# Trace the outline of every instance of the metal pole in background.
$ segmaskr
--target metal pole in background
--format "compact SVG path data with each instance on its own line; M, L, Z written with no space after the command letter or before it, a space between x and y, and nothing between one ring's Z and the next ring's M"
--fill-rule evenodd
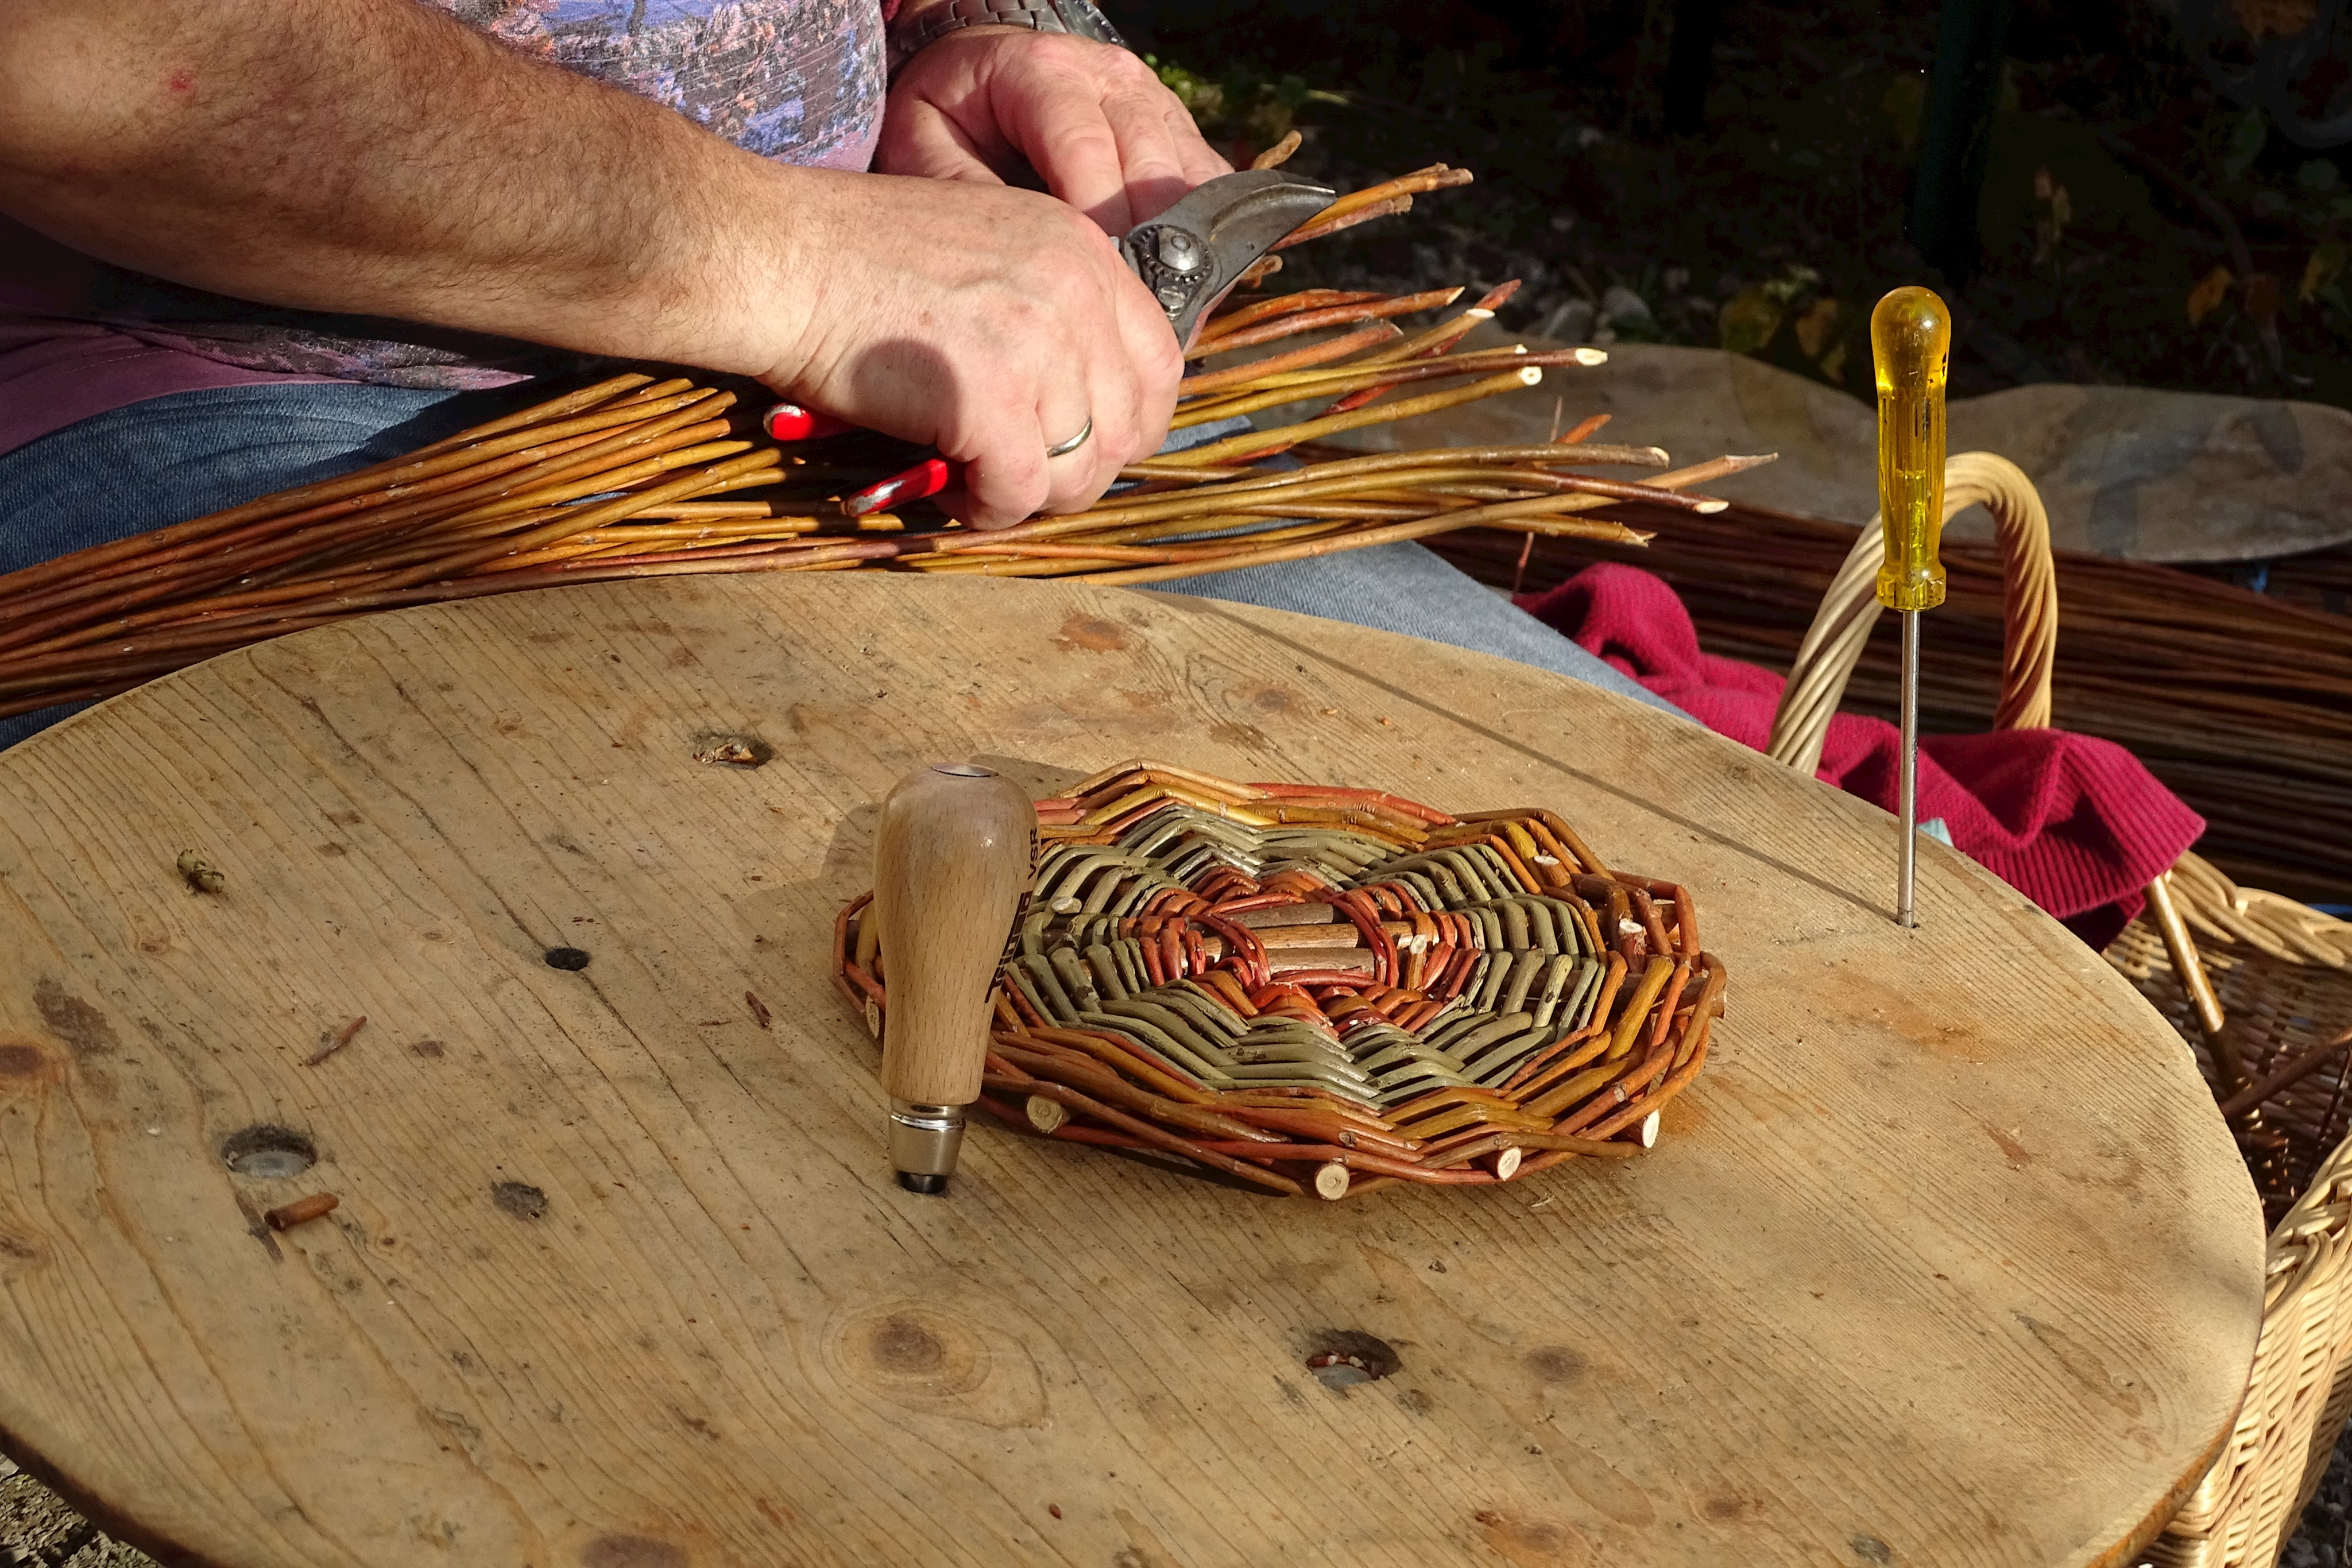
M2011 24L2011 0L1945 0L1918 160L1913 184L1909 237L1924 257L1954 282L1965 282L1975 274L1979 259L1978 207L1984 182L1993 118L1998 106L2003 56Z

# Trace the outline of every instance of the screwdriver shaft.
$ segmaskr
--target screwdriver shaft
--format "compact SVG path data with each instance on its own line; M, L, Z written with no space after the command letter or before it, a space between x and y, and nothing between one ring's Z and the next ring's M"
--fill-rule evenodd
M1915 896L1916 827L1917 690L1920 646L1920 613L1907 611L1902 615L1900 749L1898 787L1900 842L1896 915L1899 925L1906 929L1917 926Z

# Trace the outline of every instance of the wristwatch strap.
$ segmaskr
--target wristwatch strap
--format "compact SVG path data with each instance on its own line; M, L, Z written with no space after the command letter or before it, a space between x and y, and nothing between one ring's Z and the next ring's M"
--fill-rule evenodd
M926 8L906 27L892 26L887 38L887 68L892 76L918 51L951 32L978 25L1013 26L1048 33L1068 33L1126 48L1126 42L1092 0L947 0L946 4Z

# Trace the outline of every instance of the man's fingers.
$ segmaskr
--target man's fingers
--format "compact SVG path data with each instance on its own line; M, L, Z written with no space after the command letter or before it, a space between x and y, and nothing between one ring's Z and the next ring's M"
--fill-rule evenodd
M1119 327L1119 345L1126 356L1131 384L1136 390L1133 451L1121 455L1122 461L1155 452L1166 435L1185 361L1165 311L1150 291L1122 267L1114 281L1112 304Z
M1126 194L1132 222L1140 222L1159 214L1183 196L1198 181L1188 178L1181 147L1159 99L1169 95L1153 81L1149 91L1119 90L1103 99L1102 111L1117 139Z
M1050 499L1054 479L1042 443L1016 436L993 443L986 454L966 464L963 472L963 506L950 507L950 515L977 528L1001 528L1021 522L1045 508Z
M1119 140L1106 115L1099 92L1088 77L1041 60L1026 90L1007 94L999 89L1000 113L1009 118L1004 129L1012 143L1024 154L1054 195L1089 216L1108 235L1122 235L1136 221L1129 207Z
M1189 110L1171 94L1167 94L1163 110L1189 187L1234 172L1233 165L1205 141Z
M871 169L877 173L1000 184L1003 182L969 134L950 118L931 105L914 101L886 117Z
M1041 401L1036 423L1045 441L1040 453L1066 444L1084 432L1087 439L1063 455L1045 458L1049 489L1041 509L1057 513L1081 510L1100 493L1090 486L1097 456L1106 439L1119 440L1131 422L1131 411L1116 377L1104 377L1097 365L1095 372L1052 388Z

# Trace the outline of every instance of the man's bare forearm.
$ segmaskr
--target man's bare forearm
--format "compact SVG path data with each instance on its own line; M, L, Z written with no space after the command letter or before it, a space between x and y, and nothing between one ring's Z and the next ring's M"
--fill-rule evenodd
M82 252L176 281L272 304L385 316L611 353L768 374L790 351L793 257L823 250L821 209L845 178L785 168L737 150L664 108L515 53L415 0L0 0L0 211Z

